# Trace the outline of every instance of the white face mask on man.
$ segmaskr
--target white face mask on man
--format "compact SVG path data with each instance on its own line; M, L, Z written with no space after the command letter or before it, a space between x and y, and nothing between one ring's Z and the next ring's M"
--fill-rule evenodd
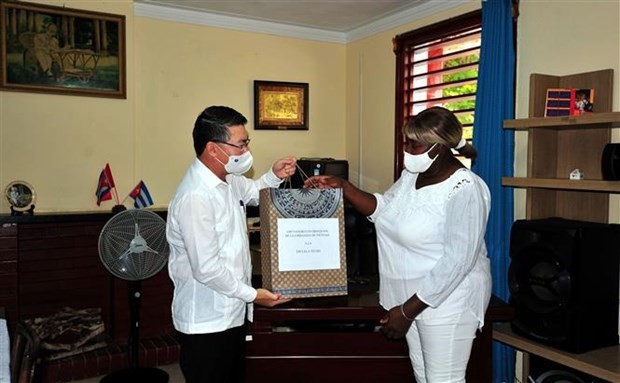
M433 144L426 152L419 154L411 154L406 151L404 153L404 165L405 169L411 173L422 173L428 170L436 159L438 158L438 155L431 159L428 153L434 148L436 144Z
M250 151L248 150L244 153L240 155L229 155L222 149L218 145L218 148L228 156L228 160L226 164L223 163L216 158L224 167L227 173L235 175L241 175L245 173L252 167L253 163L253 157Z

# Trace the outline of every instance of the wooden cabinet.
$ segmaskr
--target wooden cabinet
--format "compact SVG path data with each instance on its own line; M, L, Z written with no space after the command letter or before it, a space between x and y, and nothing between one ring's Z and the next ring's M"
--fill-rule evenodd
M53 361L43 361L37 364L36 380L40 383L79 380L108 373L128 367L126 348L130 330L129 293L129 282L113 276L106 270L98 255L98 238L102 228L112 215L108 213L77 213L73 214L42 214L18 216L0 216L0 307L4 307L10 336L14 336L18 320L50 315L67 306L74 308L101 307L107 336L108 347ZM140 365L145 367L172 363L178 361L179 347L175 339L170 311L173 286L165 267L155 276L143 281L140 308ZM163 211L158 213L165 219L167 213Z
M536 355L601 379L611 382L620 382L620 346L605 347L580 354L575 354L553 348L533 341L529 339L514 333L508 323L499 323L494 325L493 334L494 340L507 344L526 353L526 355ZM515 381L527 382L528 367L525 368L520 374Z
M12 334L18 320L49 315L66 306L75 308L94 307L102 308L107 333L113 341L123 342L128 338L130 325L129 310L129 293L128 282L115 277L105 269L98 255L98 240L100 231L111 215L102 213L86 214L44 214L17 217L0 216L0 306L5 307L9 328ZM143 281L140 318L140 335L145 338L173 332L170 309L173 287L165 268L155 276ZM164 218L166 212L159 212Z
M3 306L8 314L5 318L10 321L11 318L10 313L15 313L17 310L17 282L18 284L17 261L17 225L14 223L0 223L0 306Z
M612 112L613 70L603 70L565 76L532 74L530 80L529 118L504 121L504 129L522 130L527 132L527 177L504 177L502 185L527 189L526 202L526 219L535 219L558 217L576 220L609 223L609 194L620 193L620 181L605 181L602 176L601 158L604 147L611 141L612 129L620 127L620 112ZM523 371L517 373L523 382L527 380L529 354L540 356L611 381L620 381L620 346L615 346L578 355L567 353L514 334L506 324L495 328L493 338L524 352ZM546 90L552 88L595 88L594 113L577 116L555 117L544 118ZM569 180L569 174L575 169L579 169L585 175L583 180Z

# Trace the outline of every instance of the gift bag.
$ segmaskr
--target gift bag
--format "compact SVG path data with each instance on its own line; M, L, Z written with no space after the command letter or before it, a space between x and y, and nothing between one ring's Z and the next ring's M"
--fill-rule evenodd
M343 193L341 189L278 189L273 188L260 190L260 222L262 287L286 296L296 298L347 295L347 280Z

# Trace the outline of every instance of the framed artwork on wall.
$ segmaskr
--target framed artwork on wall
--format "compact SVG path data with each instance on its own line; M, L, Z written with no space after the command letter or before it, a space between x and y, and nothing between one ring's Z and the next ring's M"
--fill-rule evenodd
M0 90L118 98L126 99L126 73L125 16L24 2L2 2L0 4Z
M254 129L260 129L283 130L308 130L308 99L309 83L281 82L254 80Z

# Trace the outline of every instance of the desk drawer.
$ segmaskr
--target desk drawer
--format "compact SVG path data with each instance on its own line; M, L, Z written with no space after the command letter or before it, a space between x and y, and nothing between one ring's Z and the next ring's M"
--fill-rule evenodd
M379 333L304 333L292 332L290 333L267 333L251 334L251 341L247 341L247 356L349 356L354 357L365 356L398 357L408 358L407 346L405 340L393 341L389 340Z
M412 368L408 358L395 357L391 358L373 357L350 358L344 357L281 357L246 357L246 382L251 383L260 381L260 377L268 377L269 383L316 383L335 382L376 383L380 382L399 383L410 383L414 381Z

